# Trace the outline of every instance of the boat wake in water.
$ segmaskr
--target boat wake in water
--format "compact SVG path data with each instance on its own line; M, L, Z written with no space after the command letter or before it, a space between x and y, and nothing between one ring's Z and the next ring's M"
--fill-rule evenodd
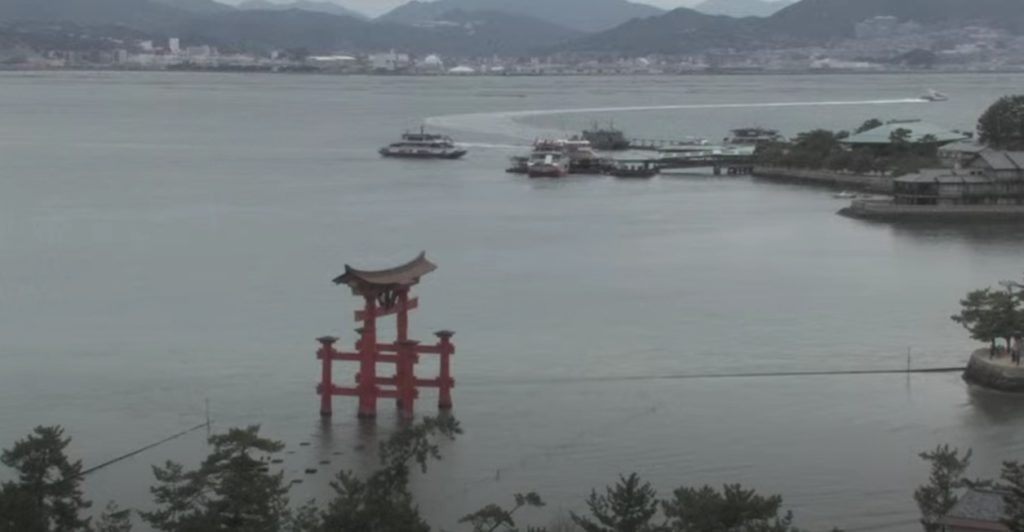
M426 124L432 127L486 134L498 134L511 137L526 139L563 135L563 131L540 128L521 123L517 119L535 116L601 113L678 110L738 109L852 106L911 104L927 103L919 98L901 99L833 101L788 102L733 103L723 104L686 104L651 106L633 106L507 111L460 114L430 117L426 119Z

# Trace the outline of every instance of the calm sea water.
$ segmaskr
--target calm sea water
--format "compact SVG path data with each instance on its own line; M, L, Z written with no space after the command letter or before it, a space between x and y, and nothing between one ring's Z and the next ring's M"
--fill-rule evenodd
M896 227L840 218L830 191L737 178L665 177L642 183L592 177L539 182L503 173L505 162L535 135L610 121L638 137L722 136L732 127L763 124L791 133L816 127L853 128L867 118L919 118L967 130L991 100L1019 89L1024 77L1007 75L588 78L380 78L161 74L0 74L0 444L8 445L37 424L63 424L74 438L74 453L91 465L201 422L209 399L217 428L254 423L289 445L286 474L303 480L294 498L325 497L331 469L372 467L371 448L398 425L389 406L373 426L354 422L354 402L337 399L335 418L324 425L317 416L315 337L333 333L351 343L355 300L329 282L347 263L370 268L396 264L425 249L441 268L418 288L422 303L411 329L425 341L439 328L457 329L456 413L467 431L416 485L424 509L435 525L455 530L457 517L522 490L538 490L552 506L528 517L540 525L559 512L581 508L585 494L627 472L638 471L665 493L682 484L739 482L783 495L801 527L914 530L913 488L927 477L916 453L944 442L975 448L977 475L994 475L1001 460L1022 458L1024 403L1006 396L969 391L956 374L709 379L677 379L672 376L712 373L904 368L909 347L914 367L960 365L973 345L950 318L962 293L1024 272L1024 226ZM87 490L93 500L145 508L150 464L172 459L194 464L207 451L200 431L89 476ZM424 122L443 127L473 148L464 161L425 163L380 160L375 149ZM931 86L953 96L946 104L880 103L917 96ZM692 106L676 109L601 111L597 108ZM514 114L510 111L581 109L589 112ZM432 412L430 394L419 411Z

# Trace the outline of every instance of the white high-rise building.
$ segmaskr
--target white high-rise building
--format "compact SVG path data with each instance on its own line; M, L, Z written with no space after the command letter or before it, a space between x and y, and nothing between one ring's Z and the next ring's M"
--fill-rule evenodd
M372 69L384 71L395 71L410 65L411 60L408 54L399 54L393 50L387 53L376 53L368 55L368 60Z
M178 54L181 52L180 43L180 38L170 38L168 42L168 47L169 51L173 54Z

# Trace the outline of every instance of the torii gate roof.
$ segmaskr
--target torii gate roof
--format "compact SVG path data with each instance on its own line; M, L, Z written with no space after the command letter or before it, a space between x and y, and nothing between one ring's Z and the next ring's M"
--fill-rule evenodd
M393 268L373 271L356 269L345 264L345 272L332 281L339 285L344 284L350 287L354 295L361 295L399 288L412 286L418 283L421 277L435 270L438 267L426 258L425 252L421 252L416 258L409 262Z

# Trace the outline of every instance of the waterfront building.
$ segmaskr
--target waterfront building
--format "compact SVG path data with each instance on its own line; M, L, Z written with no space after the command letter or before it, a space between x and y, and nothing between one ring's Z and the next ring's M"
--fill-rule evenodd
M168 49L170 53L176 55L180 53L181 51L180 39L172 37L168 41Z
M129 55L125 63L127 65L139 68L165 68L171 63L174 58L170 56L151 53L143 53L137 54Z
M1005 504L1004 500L1005 492L996 490L968 489L959 499L946 516L941 519L939 523L944 532L1009 532L1008 528L1002 521L1005 514Z
M425 73L438 73L443 72L445 67L442 59L437 55L432 54L425 57L422 61L417 64L417 69Z
M383 53L373 53L368 56L367 60L371 69L377 71L391 72L406 68L412 63L408 54L400 53L396 53L393 49L389 52Z
M966 205L1024 205L1024 152L1011 152L984 150L960 169L947 170L943 169L928 170L894 179L893 186L894 203L898 205L934 205L943 206Z
M198 46L190 46L185 49L185 54L189 57L195 59L204 59L215 55L215 51L208 45L202 45Z
M972 140L963 140L940 146L937 151L937 155L944 165L950 168L961 168L965 163L969 162L978 156L978 154L987 149L986 146L979 144Z
M326 55L324 56L311 56L306 59L307 63L324 71L343 71L356 68L358 64L358 60L356 57L347 55Z
M997 194L993 182L988 178L968 173L949 172L944 170L924 170L920 172L893 179L893 203L900 205L973 205L989 203Z
M1024 152L1011 152L985 150L955 169L931 169L892 179L892 198L855 198L849 207L841 210L840 214L861 218L894 220L899 219L947 219L951 220L1004 218L1005 219L1024 219Z
M1012 180L1024 180L1024 151L1012 151L982 150L964 166L974 173L995 179Z
M881 70L883 66L876 63L861 61L851 61L826 57L812 59L808 67L813 70L843 70L852 71L875 70Z

